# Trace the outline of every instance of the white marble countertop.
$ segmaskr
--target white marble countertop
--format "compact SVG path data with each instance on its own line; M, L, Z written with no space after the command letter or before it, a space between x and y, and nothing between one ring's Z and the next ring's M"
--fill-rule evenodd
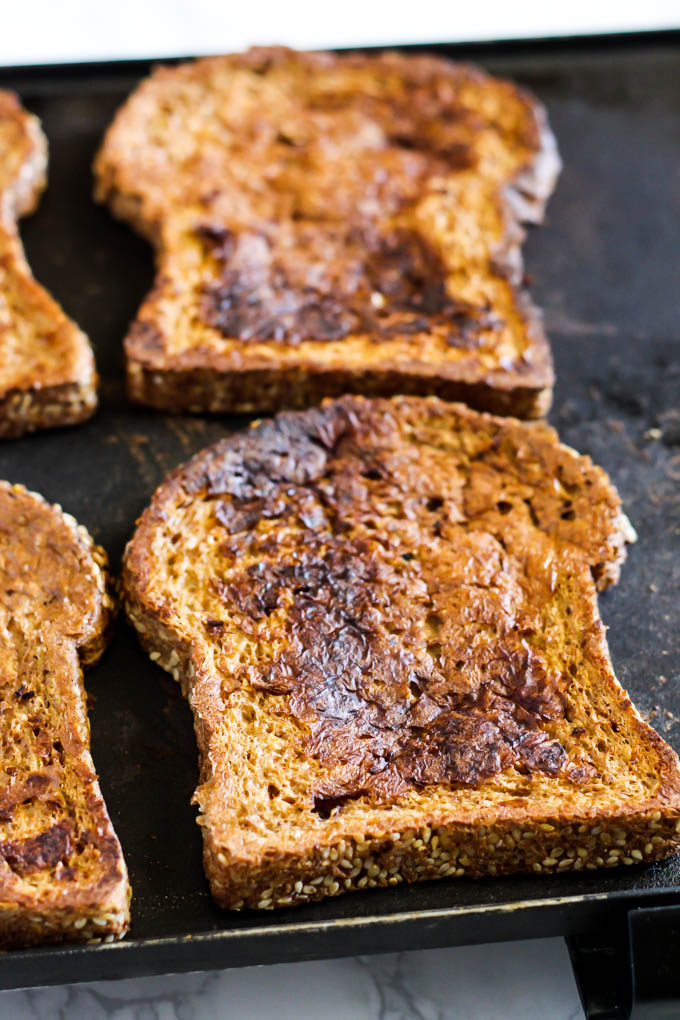
M502 944L420 951L204 973L145 978L0 993L0 1017L4 1020L201 1020L258 1020L270 1017L282 1020L422 1020L581 1020L583 1016L563 939L545 939Z

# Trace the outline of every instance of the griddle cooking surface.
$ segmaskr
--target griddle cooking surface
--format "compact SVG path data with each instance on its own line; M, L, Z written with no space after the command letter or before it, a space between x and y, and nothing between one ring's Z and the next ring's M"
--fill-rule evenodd
M471 55L493 72L509 75L533 89L546 104L565 164L543 228L533 232L525 249L535 299L544 308L559 378L551 418L563 439L608 469L639 535L617 586L600 599L617 676L643 712L675 748L680 751L680 695L678 606L680 599L680 199L680 50L676 34L660 39L479 47ZM345 896L295 910L260 913L223 913L212 904L202 870L200 834L189 799L198 779L191 715L173 682L150 662L121 618L112 646L86 680L92 699L92 748L107 803L128 862L134 894L132 930L125 942L114 945L36 950L0 955L0 987L244 964L580 931L620 920L631 905L675 894L680 858L656 866L554 876L444 881ZM50 145L49 186L36 214L22 226L32 270L92 338L102 379L100 413L87 425L1 444L0 477L26 484L75 515L108 550L115 570L136 518L167 471L247 418L172 417L130 408L124 399L121 339L152 279L152 251L91 201L91 161L111 115L149 65L122 64L0 71L0 85L17 89L26 105L41 117Z

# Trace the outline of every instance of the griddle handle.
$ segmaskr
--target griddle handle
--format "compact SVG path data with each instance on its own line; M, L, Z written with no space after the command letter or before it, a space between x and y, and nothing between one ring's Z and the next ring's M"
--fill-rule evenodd
M680 904L631 909L618 934L610 930L589 935L569 937L567 942L575 978L587 1020L668 1020L680 1018Z

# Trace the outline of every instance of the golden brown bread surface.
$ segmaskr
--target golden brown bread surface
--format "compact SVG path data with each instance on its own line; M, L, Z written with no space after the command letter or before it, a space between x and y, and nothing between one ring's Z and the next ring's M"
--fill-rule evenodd
M0 648L2 656L2 769L0 787L0 945L7 947L53 942L119 938L127 929L129 918L129 888L125 863L105 806L93 766L82 667L96 662L106 645L113 609L104 553L74 519L21 486L1 482L0 487Z
M12 93L0 91L0 437L16 436L35 429L76 423L90 417L96 406L96 377L93 355L88 340L51 297L35 280L26 261L17 228L17 219L33 211L45 184L47 161L47 144L36 117L26 112Z
M123 581L127 612L151 658L178 678L194 712L202 779L196 794L204 836L204 861L214 896L222 906L267 908L310 900L352 889L434 877L591 869L657 860L680 847L680 767L675 753L642 721L613 675L595 592L615 582L632 532L615 490L602 470L564 445L547 425L496 418L432 398L367 399L349 396L305 412L285 413L214 444L177 470L157 491L126 551Z
M245 54L206 59L157 71L140 85L118 113L95 160L96 197L155 244L157 279L125 341L130 398L169 411L266 411L302 406L341 393L434 393L494 411L532 417L548 410L553 380L550 352L537 313L522 288L521 221L540 222L560 165L542 106L524 91L473 68L432 57L310 54L280 49L257 49Z

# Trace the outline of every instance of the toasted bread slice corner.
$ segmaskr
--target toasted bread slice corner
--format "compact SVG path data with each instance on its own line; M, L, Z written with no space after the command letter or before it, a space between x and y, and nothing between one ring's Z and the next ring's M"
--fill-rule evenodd
M47 143L36 117L26 112L12 93L0 91L0 437L14 437L30 431L81 422L92 416L97 404L95 363L89 341L33 276L26 260L17 229L17 218L33 211L45 183L47 163Z
M0 643L3 661L2 783L0 787L0 943L4 948L60 942L118 939L128 928L130 891L126 866L102 796L90 751L90 735L82 668L98 660L107 644L114 607L104 551L95 545L86 530L69 515L22 487L0 482Z

